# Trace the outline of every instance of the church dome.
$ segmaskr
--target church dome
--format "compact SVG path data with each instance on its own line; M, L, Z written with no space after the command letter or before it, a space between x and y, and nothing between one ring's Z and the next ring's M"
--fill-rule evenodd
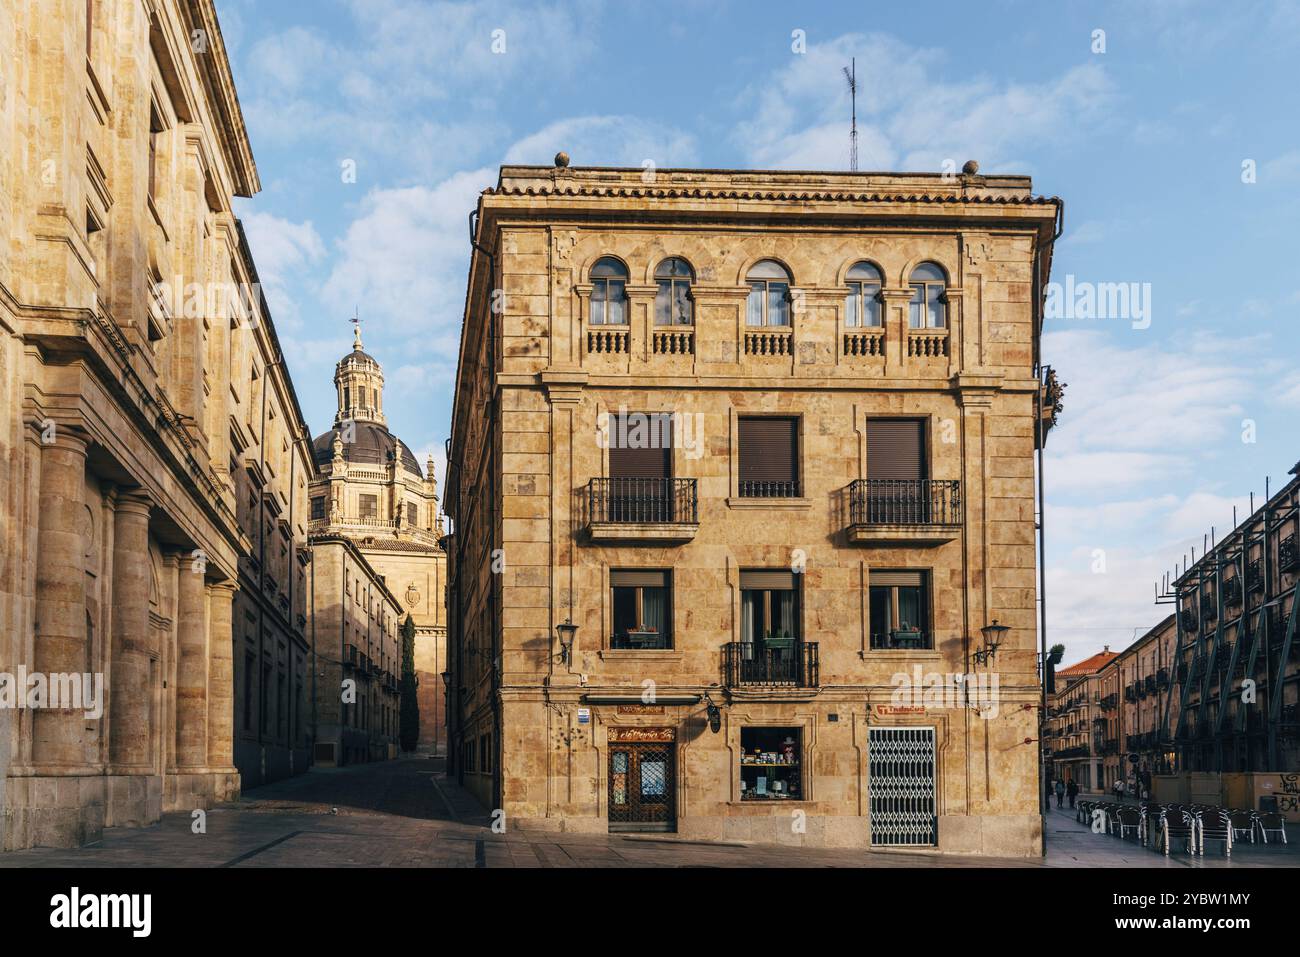
M386 466L396 456L402 469L423 480L423 473L417 459L408 446L389 432L387 428L377 423L357 420L353 424L355 441L342 443L343 458L350 464ZM333 429L315 438L313 442L313 456L318 466L329 465L333 460L333 444L337 429Z

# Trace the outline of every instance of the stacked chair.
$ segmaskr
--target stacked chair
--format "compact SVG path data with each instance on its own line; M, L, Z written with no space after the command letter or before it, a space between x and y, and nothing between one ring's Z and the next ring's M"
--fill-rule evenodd
M1098 800L1079 799L1076 803L1076 821L1091 827L1097 821L1102 826L1091 828L1096 832L1136 842L1168 856L1172 851L1204 856L1206 843L1222 845L1225 857L1231 857L1233 843L1246 839L1254 845L1257 837L1264 843L1287 843L1285 823L1282 814L1220 807L1216 805L1148 802L1138 805Z

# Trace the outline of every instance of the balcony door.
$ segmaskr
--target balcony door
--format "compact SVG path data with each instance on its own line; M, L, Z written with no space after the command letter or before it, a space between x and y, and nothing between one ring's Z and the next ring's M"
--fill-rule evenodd
M867 421L867 521L872 524L916 524L929 522L929 499L925 483L929 477L925 451L925 422L920 419L883 419Z
M628 523L661 523L674 521L672 486L672 416L666 413L634 413L624 416L610 416L609 474L610 480L608 521Z

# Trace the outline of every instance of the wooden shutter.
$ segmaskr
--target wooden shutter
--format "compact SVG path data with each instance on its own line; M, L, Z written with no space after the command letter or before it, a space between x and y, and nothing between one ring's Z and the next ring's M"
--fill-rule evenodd
M739 418L739 481L744 482L798 482L797 455L797 418Z
M788 570L741 570L740 575L740 588L747 589L793 590L795 586L795 577L793 572Z
M667 573L660 570L616 569L610 571L610 581L611 587L667 587Z
M927 478L924 451L924 421L917 419L904 420L868 420L867 453L868 479L919 480Z
M869 586L905 586L918 587L924 584L924 572L918 571L880 571L872 569L869 573Z
M648 420L634 433L630 431L625 422L615 415L609 417L610 462L609 471L610 478L671 478L672 419L669 414L656 413L645 416ZM625 448L620 445L630 438L635 440L643 436L651 441L643 447Z

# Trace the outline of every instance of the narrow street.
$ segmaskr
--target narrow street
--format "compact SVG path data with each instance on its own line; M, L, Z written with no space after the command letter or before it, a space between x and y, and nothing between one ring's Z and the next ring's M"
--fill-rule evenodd
M1300 844L1264 847L1238 844L1230 861L1212 849L1203 859L1177 855L1167 858L1131 843L1093 834L1066 809L1049 816L1049 854L1046 861L941 856L937 854L695 842L664 835L582 835L527 832L492 833L488 813L470 795L443 776L442 760L416 758L337 769L320 769L248 792L240 801L207 812L205 833L193 833L191 815L171 812L155 827L107 829L103 842L78 849L36 849L0 854L0 868L47 867L451 867L956 867L1157 867L1294 866L1300 859Z

